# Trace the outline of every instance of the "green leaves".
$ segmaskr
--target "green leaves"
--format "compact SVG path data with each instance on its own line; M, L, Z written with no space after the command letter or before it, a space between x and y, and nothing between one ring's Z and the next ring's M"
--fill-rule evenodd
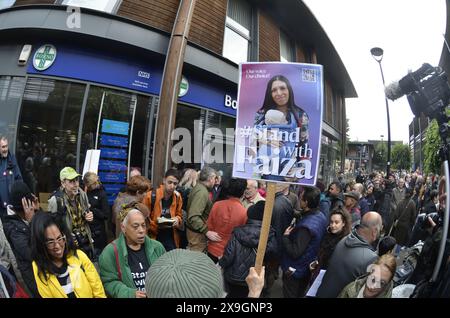
M402 169L409 170L411 169L411 154L409 146L406 144L395 144L392 149L392 166L393 168L398 170Z
M424 171L426 174L430 172L440 174L441 161L439 157L438 152L441 141L439 134L439 128L436 120L432 120L426 131L425 137L424 152Z

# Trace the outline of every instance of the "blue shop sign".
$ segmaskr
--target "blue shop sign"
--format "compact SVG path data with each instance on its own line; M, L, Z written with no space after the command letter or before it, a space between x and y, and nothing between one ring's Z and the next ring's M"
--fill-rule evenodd
M101 132L106 133L110 133L115 134L124 135L128 136L129 127L129 123L127 122L117 121L113 120L103 119Z
M118 183L120 184L105 184L103 185L105 190L108 194L114 194L119 192L124 188L124 184L122 183Z
M114 202L118 195L118 191L117 193L108 194L108 203L111 207L114 203Z
M101 148L101 158L123 159L127 159L127 152L125 149L105 148Z
M127 169L127 165L126 161L120 161L104 160L100 159L102 160L99 160L99 170L114 171L126 171Z
M113 172L101 172L100 170L99 175L100 179L102 183L108 183L106 182L115 183L124 183L126 180L126 175L125 173Z
M128 138L124 137L114 136L102 134L100 136L100 145L103 146L123 147L127 147L128 145Z
M159 95L162 79L164 62L156 62L149 59L131 59L122 55L114 54L114 52L98 51L87 48L81 48L68 45L60 45L56 43L51 43L58 49L58 55L50 68L40 71L34 68L32 63L28 63L27 74L37 74L76 79L130 89L148 94ZM219 78L205 71L201 74L192 74L188 72L184 75L189 83L188 91L178 100L236 116L236 107L237 85ZM45 43L34 43L34 51Z

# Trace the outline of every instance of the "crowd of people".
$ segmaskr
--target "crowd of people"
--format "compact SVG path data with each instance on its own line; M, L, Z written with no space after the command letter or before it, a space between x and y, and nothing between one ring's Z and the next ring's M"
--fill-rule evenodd
M445 207L445 193L439 192L441 177L401 172L387 176L377 173L356 176L356 180L335 180L326 187L319 179L315 187L295 187L282 183L277 183L271 222L262 270L254 268L264 212L266 191L264 182L225 177L222 172L207 166L200 170L186 169L182 171L172 168L166 171L163 181L157 188L137 170L132 170L125 187L110 208L104 190L97 174L90 172L82 176L73 167L64 167L59 173L60 187L51 194L46 211L42 210L35 194L23 180L14 158L7 149L7 141L3 138L0 162L3 174L0 186L0 267L3 284L0 295L12 297L73 298L220 297L270 297L276 280L281 281L283 297L287 298L312 297L377 298L392 298L399 281L419 286L412 292L413 297L440 296L448 292L448 252L442 266L440 283L423 289L423 282L429 282L437 256L437 247L442 237L442 212ZM412 269L406 277L399 277L398 267L403 266L401 256L418 244L423 244ZM315 286L317 280L321 280L320 286Z

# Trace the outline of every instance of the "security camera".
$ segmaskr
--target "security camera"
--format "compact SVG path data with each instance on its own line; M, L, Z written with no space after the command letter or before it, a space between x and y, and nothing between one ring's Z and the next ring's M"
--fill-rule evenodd
M22 66L26 65L28 60L31 53L32 47L32 45L27 44L25 45L24 45L20 54L18 61L18 65Z

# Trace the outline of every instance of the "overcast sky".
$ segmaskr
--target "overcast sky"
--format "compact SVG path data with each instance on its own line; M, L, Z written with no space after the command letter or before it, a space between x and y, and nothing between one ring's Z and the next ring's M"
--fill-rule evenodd
M365 141L369 139L380 139L380 134L387 140L387 124L384 92L379 66L369 52L372 47L381 47L384 51L382 64L386 85L403 77L411 70L415 71L424 63L430 63L433 67L438 65L443 46L446 21L446 0L374 0L303 0L313 13L322 26L338 52L351 77L359 98L346 99L347 113L349 120L351 140ZM405 96L393 102L389 101L392 140L401 140L406 144L409 139L408 126L414 117Z

